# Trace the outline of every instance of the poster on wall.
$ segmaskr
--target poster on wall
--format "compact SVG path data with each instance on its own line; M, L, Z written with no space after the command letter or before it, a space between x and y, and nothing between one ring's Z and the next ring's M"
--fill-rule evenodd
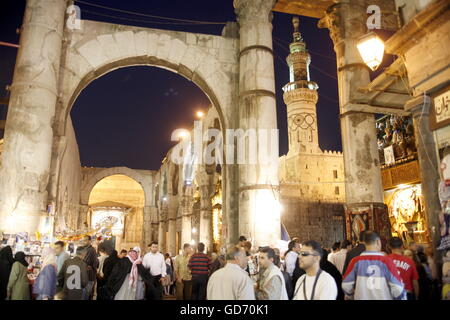
M351 239L356 241L360 241L359 236L360 238L360 233L369 229L369 210L365 210L357 213L350 214L349 217L350 221Z
M395 164L395 158L393 146L392 144L391 146L384 148L384 150L385 164L388 165Z

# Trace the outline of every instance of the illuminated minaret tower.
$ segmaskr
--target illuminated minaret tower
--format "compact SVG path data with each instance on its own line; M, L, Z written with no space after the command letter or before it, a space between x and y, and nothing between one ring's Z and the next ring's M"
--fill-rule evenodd
M318 99L318 85L310 79L309 67L311 59L301 35L299 31L299 19L296 15L292 20L294 25L293 41L290 45L290 53L287 59L290 72L290 82L283 87L284 94L283 97L287 107L289 146L288 157L301 153L321 153L318 141L318 133L316 107Z

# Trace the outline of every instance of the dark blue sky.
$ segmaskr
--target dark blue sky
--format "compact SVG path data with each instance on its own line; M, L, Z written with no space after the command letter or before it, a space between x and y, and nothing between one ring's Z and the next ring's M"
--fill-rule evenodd
M175 73L154 67L128 67L111 72L91 83L80 95L74 105L71 113L80 150L82 165L107 167L114 166L126 166L138 169L157 169L163 157L172 144L169 137L173 130L180 127L191 128L195 110L209 106L209 100L196 85ZM324 149L341 150L335 56L328 30L317 28L317 19L301 17L300 29L312 57L311 79L319 84L318 122L320 146ZM88 2L124 10L175 18L219 22L236 21L231 0L174 0L170 1L164 0L85 0ZM285 62L292 33L291 15L274 12L273 26L277 98L277 114L280 133L280 154L287 153L287 144L286 107L282 98L282 88L289 80L288 68ZM153 19L113 11L78 3L81 9L82 18L86 19L155 28L220 35L222 25L185 25L152 23L146 22ZM18 43L19 38L15 30L21 26L25 0L1 0L0 5L0 41ZM5 85L11 84L17 49L0 46L0 97L7 96ZM0 117L4 118L4 109L0 109ZM113 18L108 16L116 16L124 19ZM140 20L145 21L131 21L123 19Z

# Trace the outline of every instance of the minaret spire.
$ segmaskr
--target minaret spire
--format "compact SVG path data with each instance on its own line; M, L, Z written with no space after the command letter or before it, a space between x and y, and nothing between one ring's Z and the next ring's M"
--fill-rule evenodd
M298 16L294 16L292 20L293 26L294 26L293 39L294 42L303 42L303 40L299 31L299 18Z
M300 32L300 17L294 16L292 20L293 26L293 42L289 45L290 53L286 59L290 72L290 82L283 87L284 95L284 100L287 106L288 114L289 148L289 154L308 153L314 153L321 152L318 142L316 106L318 99L317 89L318 85L314 82L310 80L309 66L311 62L311 58L309 54L304 41Z

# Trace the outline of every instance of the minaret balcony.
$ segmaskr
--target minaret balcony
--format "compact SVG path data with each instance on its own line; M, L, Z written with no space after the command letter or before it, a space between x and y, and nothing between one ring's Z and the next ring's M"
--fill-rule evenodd
M317 86L314 82L302 81L297 82L292 82L283 87L284 94L283 95L284 102L289 106L291 103L298 102L302 102L310 104L316 104L318 100Z
M291 91L302 88L303 89L308 89L314 91L315 91L319 88L316 82L304 80L300 80L298 81L290 82L287 84L282 88L285 93Z

